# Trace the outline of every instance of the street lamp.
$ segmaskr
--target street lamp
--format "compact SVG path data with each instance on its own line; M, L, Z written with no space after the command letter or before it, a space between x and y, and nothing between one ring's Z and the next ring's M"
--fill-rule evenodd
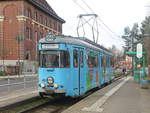
M17 39L18 45L18 62L19 70L18 74L20 75L20 66L21 68L20 63L20 41L21 43L24 39L24 38L18 35L17 35L15 39L16 41Z

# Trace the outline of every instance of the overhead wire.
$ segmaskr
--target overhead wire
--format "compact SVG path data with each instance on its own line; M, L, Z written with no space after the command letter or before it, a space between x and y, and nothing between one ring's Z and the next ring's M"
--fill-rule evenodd
M99 20L110 32L117 37L117 41L119 39L121 41L123 41L119 35L118 35L107 26L99 16L98 18ZM94 10L83 0L81 0L91 12L95 14ZM80 7L82 7L81 5ZM113 38L115 38L114 36ZM77 3L77 2L76 1L76 3ZM86 12L87 12L87 11L86 10ZM99 25L100 25L100 24L99 23ZM124 43L123 42L123 44L124 44Z
M107 26L99 16L98 18L107 29L111 32L117 36L119 36ZM81 0L87 7L87 9L88 7L90 11L95 14L94 10L83 0Z
M73 1L77 6L78 4L78 8L79 6L84 12L88 13L83 7L76 2L78 0L73 0Z

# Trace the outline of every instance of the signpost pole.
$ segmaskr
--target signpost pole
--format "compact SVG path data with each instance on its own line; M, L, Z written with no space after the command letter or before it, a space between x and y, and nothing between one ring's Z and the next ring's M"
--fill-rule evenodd
M146 52L143 52L143 48L141 43L138 43L136 48L136 52L132 51L133 52L125 52L125 54L132 55L133 55L132 58L132 70L133 68L132 72L135 78L136 79L140 79L141 77L140 78L140 74L141 68L140 70L141 66L141 57L143 61L142 60L143 66L143 71L142 69L144 77L145 75L145 58ZM137 73L135 73L135 65L136 67L135 61L137 64ZM136 59L137 56L137 61Z
M141 72L141 67L140 60L143 56L143 48L141 43L139 43L137 44L136 53L136 57L138 58L137 69L138 67L138 71L139 75L138 73L139 77L138 76L139 80L140 82L140 79L144 77L144 75L142 71Z

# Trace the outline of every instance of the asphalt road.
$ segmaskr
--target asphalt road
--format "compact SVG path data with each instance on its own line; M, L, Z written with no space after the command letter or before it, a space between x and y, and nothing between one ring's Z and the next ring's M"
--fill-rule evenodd
M11 78L7 79L9 78L1 79L0 80L0 93L3 92L7 91L10 90L8 91L19 90L25 88L37 87L37 77L33 76L35 77L30 77L24 76L26 77L18 78ZM9 82L10 85L9 86L7 85ZM19 84L20 82L22 84ZM26 81L25 83L23 82ZM17 82L18 84L16 84Z

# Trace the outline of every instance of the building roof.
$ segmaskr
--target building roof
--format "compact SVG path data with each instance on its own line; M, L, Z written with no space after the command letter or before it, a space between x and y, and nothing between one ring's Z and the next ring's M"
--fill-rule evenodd
M38 8L46 13L59 21L63 23L65 23L65 21L60 17L56 14L56 13L47 2L46 0L27 0L27 1Z

